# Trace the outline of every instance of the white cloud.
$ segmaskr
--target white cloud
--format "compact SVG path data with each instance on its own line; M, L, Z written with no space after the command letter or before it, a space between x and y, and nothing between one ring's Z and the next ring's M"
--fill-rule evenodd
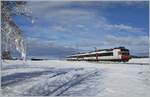
M143 28L139 28L130 26L129 25L121 24L106 24L105 27L106 30L114 30L121 31L132 32L136 33L141 32L143 32Z
M64 44L64 46L66 46L70 45L69 47L74 46L72 45L78 44L83 48L87 47L87 48L100 45L99 46L101 47L105 45L112 45L110 46L117 45L132 45L136 46L147 45L148 43L148 36L141 36L145 30L142 28L125 24L119 24L111 23L106 17L105 18L101 12L100 14L101 9L97 9L100 11L98 12L95 10L91 11L80 8L73 8L65 7L74 2L32 2L32 3L28 5L31 6L34 15L38 17L37 21L43 22L43 24L47 24L47 27L42 27L41 25L37 25L37 26L32 28L34 29L33 33L38 32L34 34L40 38L40 37L45 36L43 37L48 37L48 39L53 38L58 39L58 41L54 43L59 44ZM85 7L87 6L92 7L90 3L78 3L81 5ZM127 35L128 33L129 37L121 36L119 36L120 33L124 33L122 35L126 34ZM138 34L140 36L130 36L132 34L136 35ZM118 37L113 34L117 35L118 33ZM65 38L61 36L66 36ZM106 38L105 40L105 36L107 36ZM96 5L99 6L99 5L100 4ZM39 33L41 34L36 34Z
M53 28L53 30L61 32L63 31L67 31L68 30L64 27L62 26L55 26L50 28Z
M144 55L148 55L149 51L149 37L147 36L128 36L124 37L126 36L119 37L111 35L108 35L103 42L104 42L105 46L106 46L110 47L109 46L113 47L118 46L124 46L129 49L131 54L134 55L139 55L140 53L140 56Z
M29 37L25 40L27 40L27 48L28 56L45 56L58 58L59 57L63 58L71 54L76 52L77 50L68 46L68 47L63 45L59 45L53 42L54 41L45 40L38 38Z
M96 12L98 11L91 11L85 10L78 8L79 9L71 8L66 8L67 5L70 5L76 3L74 2L31 2L33 3L29 3L29 5L32 9L33 10L33 14L41 19L51 22L51 20L57 20L54 22L58 22L56 23L67 26L77 26L82 24L83 23L87 24L88 23L96 23L92 25L95 26L97 26L100 30L108 32L110 31L114 31L122 33L123 31L126 32L133 32L138 33L143 32L143 28L139 28L124 24L113 24L109 22L108 21L102 14L101 15L99 10L99 13ZM78 4L83 6L88 5L86 6L94 5L88 2L78 2ZM133 4L130 2L125 2L125 4ZM104 2L101 3L108 4L109 6L109 1L108 3ZM87 27L85 26L84 26L85 28ZM112 3L111 1L110 4ZM99 6L99 3L98 4Z
M44 46L48 46L46 47L50 46L53 46L54 42L55 41L49 40L45 40L40 38L32 37L28 37L24 40L26 40L27 44L28 47L32 47L37 46L39 47Z
M120 45L139 45L137 46L148 45L149 43L149 37L147 36L131 36L127 37L129 36L123 37L119 36L119 37L111 35L109 35L106 37L105 44L112 45L112 44L115 45L115 44Z

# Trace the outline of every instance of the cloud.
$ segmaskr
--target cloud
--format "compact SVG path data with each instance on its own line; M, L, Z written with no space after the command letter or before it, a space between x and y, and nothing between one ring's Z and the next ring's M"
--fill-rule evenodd
M120 37L112 35L108 35L108 37L107 35L104 41L103 40L104 45L109 47L112 46L112 47L119 46L124 46L129 49L131 54L134 55L144 56L148 56L149 52L149 37L147 36L132 36Z
M66 31L68 30L64 28L66 27L60 26L54 26L53 29L59 31L59 32Z
M148 4L148 1L114 1L116 2L112 1L89 1L85 0L81 1L70 1L72 0L59 1L55 0L57 1L39 1L35 3L37 3L37 5L41 5L43 6L35 6L34 4L35 2L34 2L33 2L34 0L32 2L30 2L29 1L29 5L32 5L33 7L40 8L44 6L46 7L53 8L58 8L62 7L61 8L65 6L69 6L73 4L76 5L81 6L86 8L89 7L96 7L94 6L98 7L101 6L103 8L113 7L120 6L127 6L132 7L132 6L140 8L146 6L148 6L149 2ZM116 5L117 6L112 6L112 5Z
M110 30L123 31L130 32L137 33L140 32L138 33L143 32L144 29L143 28L139 28L127 25L123 24L108 24L104 25L105 30Z
M29 41L27 43L27 53L28 51L27 56L30 57L34 56L38 57L43 56L47 57L45 56L52 58L64 58L69 55L76 52L77 50L73 48L62 46L64 45L58 45L52 42L53 41L44 40L37 38L33 38L29 37L25 40Z
M109 45L113 44L116 45L114 44L121 45L139 45L137 46L148 45L149 43L149 37L147 36L134 36L130 37L132 36L123 37L119 36L119 37L111 35L107 35L109 36L106 36L105 44L108 44L106 45L111 44Z
M68 32L74 28L72 27L78 27L88 30L86 29L90 26L88 25L92 25L91 28L95 28L100 30L102 33L102 31L109 32L111 31L112 32L114 31L122 33L124 32L137 33L143 32L144 29L142 28L134 27L129 25L123 24L118 24L112 23L105 17L104 17L102 13L103 13L101 9L92 11L90 11L84 8L85 6L94 7L94 4L101 6L103 3L108 5L119 4L125 4L130 5L135 3L137 2L124 2L126 3L118 2L96 2L58 2L30 2L29 5L32 9L33 11L33 15L39 17L39 21L42 20L49 24L50 23L52 22L51 27L53 28L57 28L56 31L64 31L64 27L65 28L65 32L68 28ZM74 7L76 8L70 7L74 5L78 6L78 8ZM78 25L82 25L82 27L80 26ZM140 4L139 2L138 4ZM100 6L99 8L101 8ZM63 29L62 27L63 25Z
M137 46L142 45L141 49L142 48L146 48L143 46L148 45L147 39L148 41L148 36L142 36L145 30L144 28L133 26L123 23L118 24L113 22L113 24L104 14L103 16L104 11L100 9L102 8L103 9L105 7L99 7L104 4L108 5L112 5L115 3L113 2L48 2L44 1L44 2L40 1L42 2L29 2L28 5L30 6L33 11L33 16L38 17L33 27L23 25L23 29L28 33L26 37L32 37L31 39L27 39L29 40L30 52L35 53L40 55L43 51L43 54L54 55L49 53L50 52L57 52L57 50L63 53L67 51L67 49L69 53L75 49L77 44L81 49L87 49L95 47L99 47L101 48L105 47L110 46L114 47L115 44L117 46L122 45L126 45L131 47L137 49ZM131 6L135 5L136 4L130 2L130 3L125 4ZM125 6L123 2L121 6ZM98 8L94 9L95 5ZM35 49L30 49L33 47ZM39 50L41 53L37 52ZM106 6L106 8L108 7L110 6ZM135 35L137 35L136 37L135 39ZM36 49L35 51L33 50Z

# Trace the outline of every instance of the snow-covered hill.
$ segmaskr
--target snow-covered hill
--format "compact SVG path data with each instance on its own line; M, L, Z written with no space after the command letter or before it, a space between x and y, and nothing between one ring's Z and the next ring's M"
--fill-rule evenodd
M32 61L28 60L25 64L21 61L17 60L13 61L15 60L10 61L10 60L3 61L1 74L2 78L2 94L5 95L10 95L39 96L88 96L111 97L149 97L150 93L149 94L150 86L150 65L146 65L149 61L148 57L147 59L132 59L127 63L116 63L106 64L94 62L74 61L47 60L41 61Z

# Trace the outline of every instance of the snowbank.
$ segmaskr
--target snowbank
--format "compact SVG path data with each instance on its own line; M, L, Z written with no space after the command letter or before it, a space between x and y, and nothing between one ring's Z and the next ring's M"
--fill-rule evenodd
M150 64L150 58L134 58L130 59L128 63L141 63Z

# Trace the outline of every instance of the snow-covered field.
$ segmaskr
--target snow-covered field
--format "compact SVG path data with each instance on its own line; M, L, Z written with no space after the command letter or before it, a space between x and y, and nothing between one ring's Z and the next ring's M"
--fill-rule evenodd
M129 62L125 63L113 63L109 64L105 63L89 62L79 61L81 62L75 61L67 61L53 60L35 61L31 61L29 60L25 63L19 60L5 61L2 62L1 73L1 78L2 94L4 95L8 95L31 96L87 96L110 97L150 97L150 65L146 65L149 63L149 58L144 58L146 59L131 59Z

